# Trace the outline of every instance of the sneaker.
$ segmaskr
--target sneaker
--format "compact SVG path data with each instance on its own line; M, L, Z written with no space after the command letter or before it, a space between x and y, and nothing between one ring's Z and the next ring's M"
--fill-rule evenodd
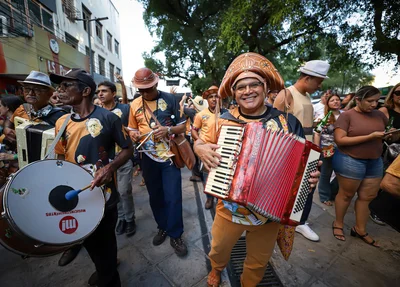
M210 210L213 206L214 201L213 198L207 198L207 200L205 204L205 209L209 210L209 208Z
M64 252L60 258L58 262L58 265L61 266L65 266L72 262L77 256L82 247L81 243L77 245L73 246L69 249Z
M381 220L376 214L372 213L370 215L370 219L375 223L379 225L382 225L383 226L387 224Z
M136 230L136 224L134 220L131 222L127 222L126 229L126 236L129 237L135 234Z
M165 240L167 236L167 232L163 230L159 229L158 233L153 239L153 245L156 246L157 246L163 243Z
M297 232L301 234L306 238L311 241L319 241L319 237L308 225L308 223L307 223L303 225L298 225L295 230Z
M170 244L174 249L176 254L181 257L186 256L188 252L187 247L182 238L170 238Z
M125 233L127 225L127 222L123 219L121 220L119 220L119 221L116 228L116 233L117 235L121 235Z

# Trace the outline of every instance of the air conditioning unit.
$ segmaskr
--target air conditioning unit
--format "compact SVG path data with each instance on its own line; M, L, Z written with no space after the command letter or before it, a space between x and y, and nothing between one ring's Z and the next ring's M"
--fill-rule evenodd
M6 17L2 15L0 15L0 35L1 37L5 37L8 36L8 22Z

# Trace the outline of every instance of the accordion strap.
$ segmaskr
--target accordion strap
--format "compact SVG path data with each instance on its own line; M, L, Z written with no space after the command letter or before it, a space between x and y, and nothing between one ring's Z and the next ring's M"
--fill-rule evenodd
M60 139L65 130L68 123L70 119L72 114L68 114L61 127L55 138L52 143L47 153L44 158L45 159L47 159L52 153L56 145Z

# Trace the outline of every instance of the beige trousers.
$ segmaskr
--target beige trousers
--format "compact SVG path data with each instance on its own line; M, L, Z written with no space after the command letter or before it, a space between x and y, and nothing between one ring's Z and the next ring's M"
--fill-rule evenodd
M262 279L273 251L277 237L279 227L279 223L270 223L259 226L249 226L234 223L220 216L217 211L212 228L212 236L211 249L209 256L211 263L213 269L221 271L226 267L230 259L231 252L233 247L245 230L246 232L246 241L247 255L244 262L243 271L241 278L241 283L242 287L252 287L257 285Z

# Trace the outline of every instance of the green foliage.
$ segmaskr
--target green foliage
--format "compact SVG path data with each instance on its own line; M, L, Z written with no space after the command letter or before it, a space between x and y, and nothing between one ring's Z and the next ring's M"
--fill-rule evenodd
M400 55L399 31L400 23L400 2L388 0L361 0L357 1L339 0L270 0L266 1L252 0L138 0L146 8L143 17L151 33L159 39L156 46L151 52L143 55L146 65L166 77L178 77L186 79L194 92L199 94L213 84L219 84L227 67L236 56L244 52L253 51L264 55L273 62L284 78L287 86L298 78L298 69L304 62L314 59L328 60L331 65L330 80L324 81L324 87L334 88L340 90L355 90L358 86L371 82L372 78L368 72L374 64ZM154 56L160 52L164 53L165 61L154 60Z

